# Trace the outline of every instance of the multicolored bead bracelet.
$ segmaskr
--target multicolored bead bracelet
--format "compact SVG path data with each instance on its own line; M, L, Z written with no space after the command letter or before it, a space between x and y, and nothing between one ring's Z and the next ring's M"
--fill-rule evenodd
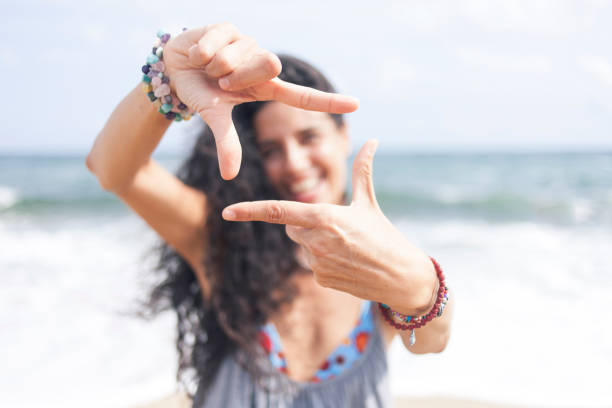
M180 101L176 94L173 93L170 87L170 78L164 74L165 70L165 65L163 61L163 49L172 36L169 34L159 29L151 54L147 55L146 64L142 66L143 78L142 76L143 89L151 101L158 107L158 111L168 119L173 120L178 122L182 120L188 121L192 115L187 105ZM187 30L184 27L183 31Z
M395 311L385 304L379 303L379 308L386 321L395 328L399 330L411 330L409 341L410 346L414 345L416 341L415 329L422 327L434 318L441 316L448 301L448 289L445 283L444 275L442 269L434 258L430 257L436 271L439 282L439 287L436 301L430 312L426 315L420 316L413 316L405 315Z

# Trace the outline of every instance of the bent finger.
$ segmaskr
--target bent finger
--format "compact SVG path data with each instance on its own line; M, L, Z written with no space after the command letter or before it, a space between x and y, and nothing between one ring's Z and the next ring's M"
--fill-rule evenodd
M221 48L217 52L205 68L205 72L212 78L219 78L231 73L241 64L252 57L252 50L254 50L256 46L256 42L251 38L246 37L237 40Z
M185 30L178 35L172 36L171 40L167 43L167 47L172 46L176 48L180 53L184 55L188 55L190 47L197 43L204 35L208 31L214 26L208 26L198 27Z
M230 24L220 24L207 28L201 38L194 45L189 48L189 59L191 64L195 67L205 67L213 58L220 49L234 42L240 38L241 34L236 27Z
M325 92L310 88L286 82L278 78L275 78L270 81L261 85L255 97L260 100L275 100L296 107L303 109L317 111L332 113L347 113L355 111L359 106L359 102L356 98L345 95Z
M264 50L259 50L261 51L251 56L249 60L234 69L232 73L224 77L219 80L219 85L223 90L234 91L245 89L256 85L261 84L274 78L281 73L282 66L278 57L274 54Z

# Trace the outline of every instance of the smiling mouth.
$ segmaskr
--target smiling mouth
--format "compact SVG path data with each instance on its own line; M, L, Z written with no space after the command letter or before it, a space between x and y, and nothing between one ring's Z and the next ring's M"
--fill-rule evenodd
M291 195L295 201L306 201L310 202L314 201L319 191L323 181L323 177L310 177L310 178L297 182L288 185L288 190Z
M316 177L312 177L305 180L298 182L289 185L289 190L292 194L296 195L305 193L315 188L318 184L320 180Z

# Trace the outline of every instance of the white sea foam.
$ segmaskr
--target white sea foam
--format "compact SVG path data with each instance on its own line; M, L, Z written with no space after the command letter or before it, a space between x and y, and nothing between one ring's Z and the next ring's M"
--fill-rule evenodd
M453 334L447 350L439 355L413 356L403 350L400 343L394 344L390 355L393 389L396 394L415 395L442 394L533 406L584 407L608 406L612 398L612 392L609 388L609 366L612 361L612 330L601 313L607 309L607 295L612 289L612 274L607 265L612 242L612 233L603 229L591 228L563 228L530 223L491 224L460 221L432 223L405 221L399 227L430 253L436 256L444 268L455 302Z
M3 363L0 378L5 390L0 396L0 406L21 407L76 407L80 406L105 407L129 407L173 392L176 365L173 344L174 334L172 316L168 315L150 324L125 315L132 310L141 292L138 283L138 274L144 270L142 255L155 238L144 225L133 218L123 218L104 225L93 220L68 223L58 230L0 220L0 304L0 325L4 334L0 337L0 359Z
M580 223L586 221L591 218L594 212L592 204L589 199L580 198L576 198L573 202L572 208L575 221Z
M474 199L474 194L466 190L453 185L445 184L437 187L434 191L434 196L441 202L448 204L454 204L459 203L465 201L469 199Z
M16 189L5 186L0 186L0 210L8 208L14 205L19 199L19 195Z

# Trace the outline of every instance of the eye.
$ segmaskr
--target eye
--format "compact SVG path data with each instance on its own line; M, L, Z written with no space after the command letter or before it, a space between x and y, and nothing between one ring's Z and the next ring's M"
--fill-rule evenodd
M309 130L302 133L301 136L300 140L302 144L306 144L314 142L319 137L319 133L317 131L313 130Z
M260 153L263 159L266 160L271 159L277 157L280 153L280 148L273 146L269 146L271 147L266 147L260 150Z

